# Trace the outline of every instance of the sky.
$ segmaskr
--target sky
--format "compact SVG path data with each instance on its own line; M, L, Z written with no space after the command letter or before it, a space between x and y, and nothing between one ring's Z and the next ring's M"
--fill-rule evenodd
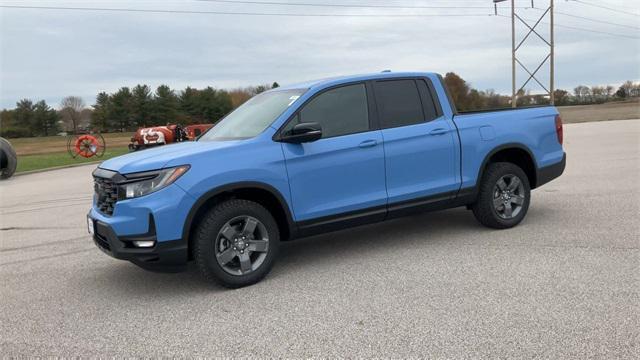
M62 9L0 8L0 108L12 108L19 99L45 100L56 109L62 98L71 95L81 96L88 105L94 104L97 92L115 92L119 87L147 84L154 88L164 83L179 91L187 86L199 88L210 86L226 89L275 82L285 84L326 77L383 71L409 71L456 72L477 89L492 89L505 94L511 93L511 24L508 1L499 5L498 16L491 16L494 12L492 0L437 0L427 1L391 0L253 0L248 2L180 0L96 1L0 0L0 6L59 7L188 11L209 13L94 11ZM555 0L555 87L570 90L579 85L618 85L627 80L640 80L640 0ZM549 51L548 45L532 33L518 51L518 58L533 71ZM535 22L549 4L548 0L534 0L535 9L530 9L531 0L515 0L519 17ZM541 36L549 37L549 20L546 16L538 27ZM539 71L541 84L548 84L549 68L547 62ZM289 6L277 4L282 2L302 4L331 4L335 6ZM539 85L531 82L525 87L533 93L545 92ZM526 33L524 25L517 23L517 43ZM518 68L518 88L529 76ZM298 16L252 15L258 14L294 14ZM372 7L347 7L343 5L367 5ZM408 6L401 9L387 6Z

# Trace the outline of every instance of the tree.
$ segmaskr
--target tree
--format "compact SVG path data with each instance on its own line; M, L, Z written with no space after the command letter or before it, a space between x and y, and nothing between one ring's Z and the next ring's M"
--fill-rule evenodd
M34 129L33 133L36 135L41 135L48 136L57 133L59 116L57 112L48 105L46 103L43 99L33 106L33 121Z
M81 97L75 96L68 96L63 99L60 105L63 120L67 123L71 122L73 134L77 132L78 124L80 120L80 115L81 111L85 108L84 102Z
M190 123L199 123L203 122L203 112L201 100L200 95L200 91L197 89L188 87L181 92L178 98L179 107L180 111L188 116Z
M133 88L132 93L133 98L132 109L133 111L132 118L135 124L144 126L145 128L152 120L152 114L153 100L150 88L146 85L138 85Z
M271 86L272 90L273 89L280 87L280 86L277 82L273 82L273 84Z
M22 99L16 103L15 116L14 116L16 128L21 128L28 136L34 136L34 106L32 101L28 99Z
M177 118L178 108L178 100L173 90L172 91L168 85L160 85L156 90L153 105L153 118L155 123L162 124L175 123Z
M93 128L102 131L106 131L110 126L110 120L109 116L112 110L111 107L111 101L109 95L105 92L100 92L96 98L96 103L97 104L93 105L94 110L91 117L91 123Z
M609 100L612 96L614 93L614 87L610 85L607 85L605 89L606 95L607 100Z
M624 98L632 97L633 95L633 93L634 85L632 81L627 81L621 85L620 88L621 89L623 90L625 94Z
M234 108L236 108L241 105L248 100L254 95L252 91L249 90L251 89L245 88L239 88L229 91L229 95L231 99L233 109Z
M569 102L569 95L568 91L560 89L556 89L555 91L554 89L554 97L555 105L560 105L558 106L567 105Z
M211 87L208 87L200 91L200 101L202 108L202 115L205 121L210 121L214 123L221 119L225 115L233 109L231 98L227 92L223 90L216 90Z
M131 128L134 122L133 119L134 114L133 109L133 95L128 87L123 87L110 97L110 110L108 117L111 123L111 127L120 131L126 131Z
M463 111L470 110L470 104L468 99L470 88L466 81L459 76L453 72L448 72L445 76L444 81L447 87L455 105L457 109Z
M578 103L585 103L587 102L590 95L590 88L586 86L582 85L580 85L574 88L574 94Z

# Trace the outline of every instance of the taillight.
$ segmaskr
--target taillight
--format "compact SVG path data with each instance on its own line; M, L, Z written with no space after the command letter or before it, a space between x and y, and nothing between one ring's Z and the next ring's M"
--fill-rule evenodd
M558 142L562 145L563 143L563 126L562 121L560 115L556 115L555 120L555 125Z

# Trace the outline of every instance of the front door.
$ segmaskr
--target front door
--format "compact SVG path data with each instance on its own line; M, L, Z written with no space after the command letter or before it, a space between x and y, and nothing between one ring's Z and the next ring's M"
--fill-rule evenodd
M385 213L386 198L384 152L380 130L371 130L366 86L359 83L329 89L312 98L285 127L285 132L297 123L314 122L320 124L323 134L322 138L313 142L298 144L282 143L289 180L294 215L297 222L329 222L356 215L360 212L372 211L382 219Z

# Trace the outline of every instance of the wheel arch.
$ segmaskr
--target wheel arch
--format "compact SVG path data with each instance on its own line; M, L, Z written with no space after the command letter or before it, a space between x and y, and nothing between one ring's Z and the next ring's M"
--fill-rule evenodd
M233 198L237 198L254 201L260 204L272 213L278 225L281 235L281 240L285 241L295 237L297 229L287 202L280 192L272 186L261 182L238 182L224 185L213 189L202 195L195 203L190 210L185 221L183 229L182 238L187 241L189 254L189 258L192 259L192 235L201 217L210 209L217 204L225 200Z
M478 172L477 183L476 187L479 186L481 180L487 167L490 163L503 161L512 163L520 167L526 174L530 184L530 188L533 189L537 187L538 170L533 152L525 145L520 143L507 143L499 146L491 150L485 157Z

